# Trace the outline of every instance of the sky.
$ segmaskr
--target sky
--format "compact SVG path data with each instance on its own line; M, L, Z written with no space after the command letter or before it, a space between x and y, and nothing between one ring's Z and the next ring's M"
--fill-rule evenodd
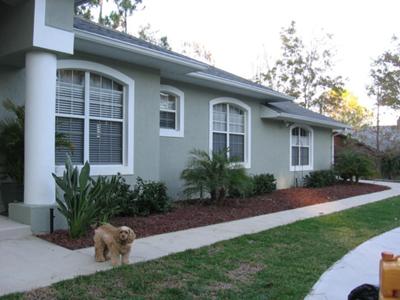
M167 35L173 50L180 50L184 41L195 41L203 45L212 53L216 66L246 78L252 78L264 56L268 56L271 62L279 57L280 49L279 33L282 27L287 27L292 20L296 21L298 32L306 44L323 32L333 34L332 44L335 48L336 73L346 78L346 88L357 96L362 104L372 109L374 101L367 96L365 87L369 82L369 73L371 61L389 47L391 38L395 34L400 36L400 0L337 0L333 1L323 0L280 0L276 1L266 0L250 0L244 1L226 0L143 0L144 8L135 12L128 20L128 32L136 34L140 27L150 23L153 30L158 30L160 35ZM382 117L382 123L386 125L395 124L400 112L386 110Z

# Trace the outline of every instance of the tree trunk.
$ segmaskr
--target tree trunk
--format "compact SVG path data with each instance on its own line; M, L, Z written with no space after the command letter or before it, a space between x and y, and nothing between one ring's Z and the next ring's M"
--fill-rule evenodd
M377 117L376 122L377 120L376 131L376 148L379 153L380 149L380 100L378 97L377 106Z

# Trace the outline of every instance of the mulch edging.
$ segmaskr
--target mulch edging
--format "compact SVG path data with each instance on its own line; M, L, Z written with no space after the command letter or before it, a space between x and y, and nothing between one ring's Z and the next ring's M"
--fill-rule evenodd
M355 184L343 183L323 188L293 188L277 190L271 193L244 199L240 198L227 199L225 206L212 205L199 201L184 201L174 203L174 207L170 212L163 214L156 214L145 217L117 217L112 219L110 223L116 226L120 226L125 225L133 228L138 238L197 227L220 223L286 210L342 199L354 196L377 192L389 189L385 186L362 183ZM38 237L61 246L72 250L89 247L93 246L93 230L89 230L85 236L74 240L69 237L68 231L64 230L58 230L50 234L37 235Z

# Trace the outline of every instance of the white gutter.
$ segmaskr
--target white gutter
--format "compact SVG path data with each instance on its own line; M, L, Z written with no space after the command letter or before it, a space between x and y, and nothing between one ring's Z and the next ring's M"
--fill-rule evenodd
M202 72L193 72L186 75L194 78L201 79L234 87L262 94L267 96L271 96L277 98L287 101L292 101L296 98L289 96L285 95L278 92L272 91L258 87L228 79L219 77L214 75L207 74Z
M165 61L188 67L202 71L208 69L208 65L204 63L192 61L184 58L179 58L171 54L138 45L134 45L131 43L108 37L98 34L74 28L75 36L76 38L112 47L117 48L139 54Z

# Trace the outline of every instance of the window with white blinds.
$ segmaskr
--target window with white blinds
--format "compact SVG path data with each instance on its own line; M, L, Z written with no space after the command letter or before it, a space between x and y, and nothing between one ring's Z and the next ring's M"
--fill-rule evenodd
M214 153L217 153L228 149L229 151L228 155L232 158L236 159L240 162L245 162L246 134L246 124L245 126L246 111L235 105L227 103L220 103L213 106L212 115L212 149Z
M124 86L110 78L95 73L75 70L59 70L57 74L56 105L56 132L61 133L63 137L71 142L73 146L71 150L61 147L56 147L56 164L60 165L64 164L67 153L71 156L73 163L78 164L82 164L87 160L94 165L123 165L124 110Z

